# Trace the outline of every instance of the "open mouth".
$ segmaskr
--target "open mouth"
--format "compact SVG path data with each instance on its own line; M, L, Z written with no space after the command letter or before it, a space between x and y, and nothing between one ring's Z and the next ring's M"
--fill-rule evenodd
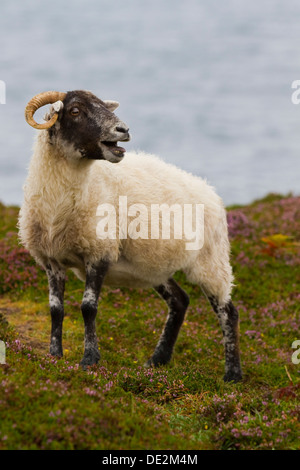
M126 151L124 148L117 145L117 142L113 142L105 141L101 143L114 155L118 157L123 157Z

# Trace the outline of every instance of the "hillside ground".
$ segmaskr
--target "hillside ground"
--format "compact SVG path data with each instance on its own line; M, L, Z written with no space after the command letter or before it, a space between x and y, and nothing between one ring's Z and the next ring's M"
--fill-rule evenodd
M83 321L79 310L84 286L69 272L66 289L63 345L64 357L58 360L49 355L50 321L46 276L18 243L16 224L19 208L0 205L0 340L5 341L6 363L0 366L0 449L100 449L104 450L161 449L179 450L218 449L300 449L300 371L299 356L292 346L300 337L299 321L300 303L300 197L271 195L248 206L228 208L228 221L232 250L232 261L236 282L232 298L240 313L241 350L244 379L240 384L223 384L224 358L221 332L215 316L199 287L188 284L180 272L175 277L190 295L190 306L176 345L173 359L169 365L156 369L144 369L143 364L151 354L158 339L166 318L166 306L154 291L104 288L101 294L97 324L101 362L84 372L78 365L83 353Z

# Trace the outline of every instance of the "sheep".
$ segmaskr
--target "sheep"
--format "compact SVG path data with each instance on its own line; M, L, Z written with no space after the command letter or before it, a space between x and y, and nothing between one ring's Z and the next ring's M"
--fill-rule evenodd
M159 157L141 152L127 152L117 143L130 141L129 128L113 113L120 103L113 101L103 101L89 91L78 90L65 92L44 92L32 98L26 107L25 116L28 123L39 131L36 140L24 189L24 198L19 217L19 234L21 242L48 275L51 322L50 355L63 357L62 330L64 314L64 295L66 270L71 269L85 284L81 307L85 328L83 357L80 363L83 369L98 363L100 356L95 324L100 292L103 285L118 287L153 288L168 306L168 316L161 335L152 355L146 363L145 367L155 367L169 363L189 302L189 297L173 278L176 271L182 271L189 282L199 285L216 313L223 333L225 354L225 371L224 380L237 382L242 379L239 346L239 315L231 299L233 280L225 209L221 199L206 181L163 161ZM96 235L101 219L101 204L114 208L116 217L120 216L119 197L125 197L130 206L149 208L156 204L174 205L197 204L204 208L203 244L196 249L186 249L187 236L174 238L126 236L124 225L128 228L133 219L129 212L125 221L120 217L116 237ZM43 124L36 123L33 117L36 110L46 104L51 105ZM139 223L144 222L141 209Z

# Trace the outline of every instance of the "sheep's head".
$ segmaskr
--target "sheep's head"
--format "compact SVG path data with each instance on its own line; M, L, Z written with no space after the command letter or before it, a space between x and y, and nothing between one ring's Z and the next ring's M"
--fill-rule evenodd
M79 90L65 93L53 92L46 92L36 96L29 102L25 110L25 117L28 123L33 127L39 129L48 129L49 136L53 145L57 145L63 152L66 158L76 160L84 158L89 159L105 159L111 162L119 162L123 157L125 153L125 149L117 145L119 141L130 141L129 130L125 123L120 120L113 112L119 105L116 101L103 101L90 92ZM33 118L35 111L46 104L51 104L50 110L43 118L47 121L42 124L37 124Z

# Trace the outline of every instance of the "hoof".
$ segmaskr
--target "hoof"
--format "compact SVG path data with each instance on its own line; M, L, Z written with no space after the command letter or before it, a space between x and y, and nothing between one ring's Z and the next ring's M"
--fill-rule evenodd
M63 353L62 346L60 346L56 344L51 344L49 349L50 355L56 357L61 358L63 357Z
M153 355L144 365L144 367L148 368L152 367L153 368L159 367L165 365L169 363L171 359L171 355L159 356L157 356Z
M224 376L224 382L232 382L237 383L241 381L242 379L242 373L240 372L236 372L228 371Z
M144 367L147 368L151 368L156 367L152 360L150 359L144 363Z
M80 363L80 366L84 369L82 370L86 370L88 366L90 366L94 365L98 363L100 359L100 354L98 350L91 349L84 352L84 355Z

